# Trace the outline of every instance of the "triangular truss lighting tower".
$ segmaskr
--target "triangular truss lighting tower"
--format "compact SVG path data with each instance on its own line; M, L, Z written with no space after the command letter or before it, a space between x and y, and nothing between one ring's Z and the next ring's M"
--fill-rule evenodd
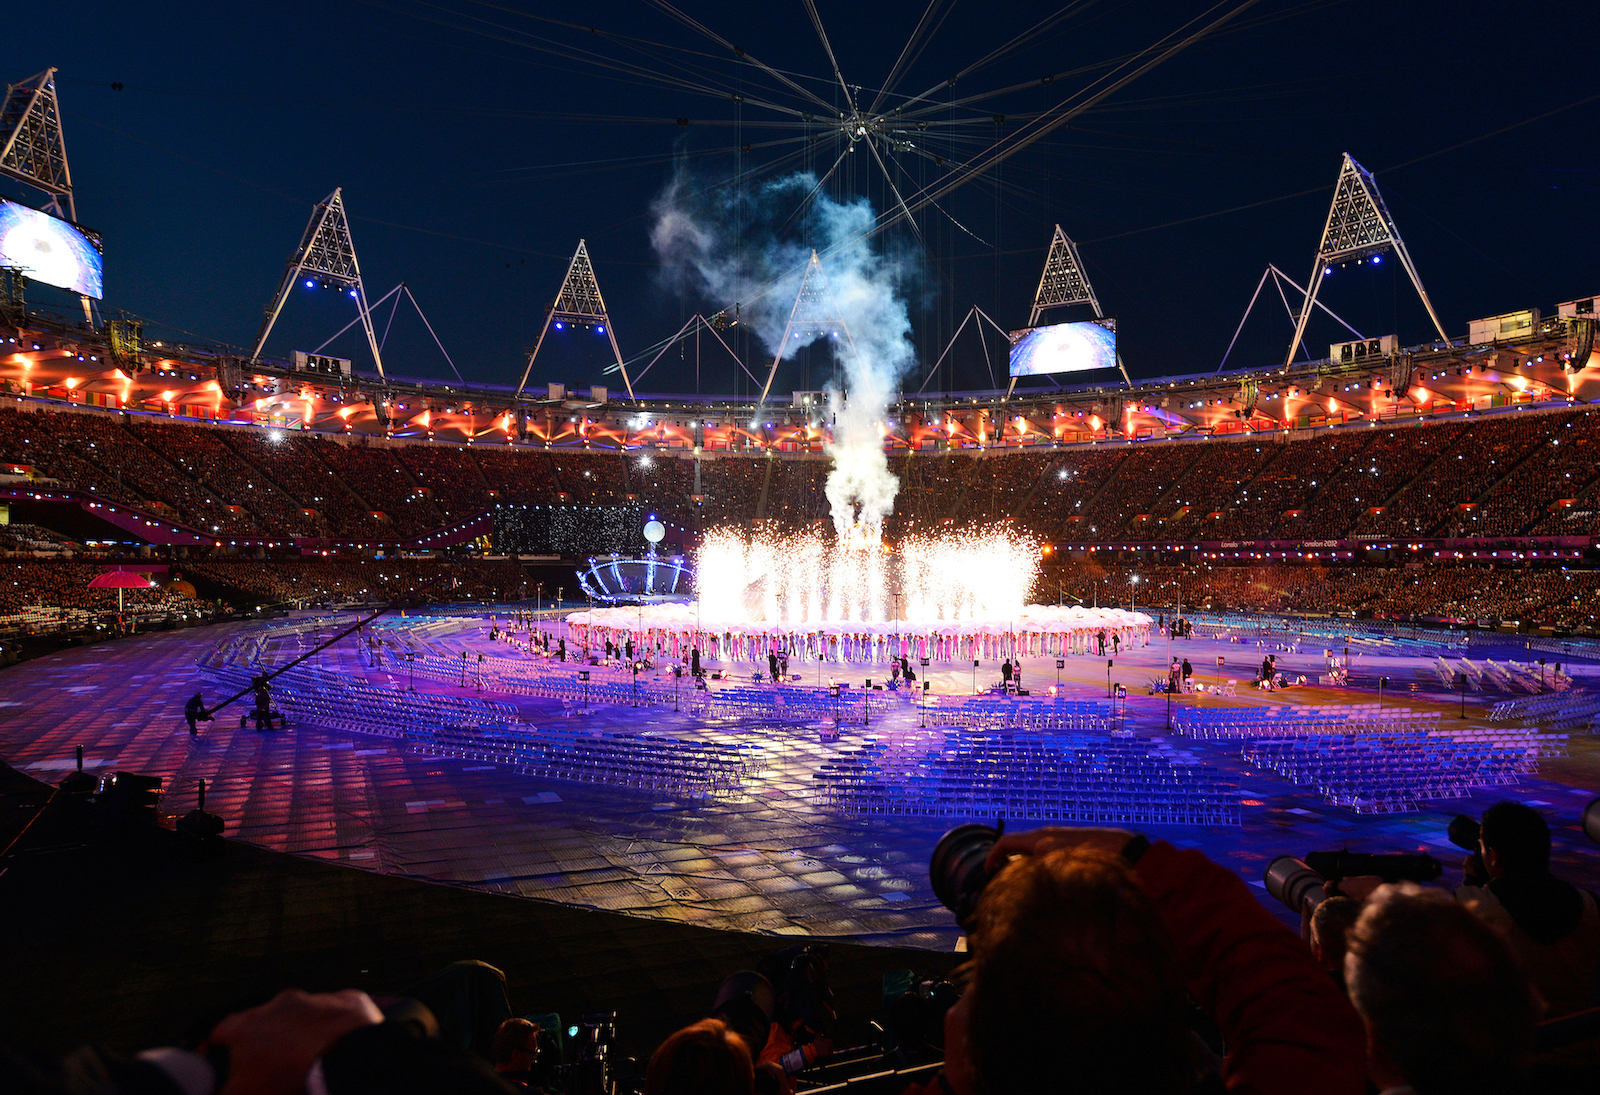
M54 81L56 71L53 67L9 87L4 104L0 108L0 174L16 179L51 196L46 207L68 220L76 220L69 167L64 142ZM61 207L60 199L65 199L65 210Z
M1085 272L1076 245L1057 223L1031 311L1028 326L1036 327L1043 312L1053 308L1089 304L1096 319L1105 317ZM1132 387L1119 353L1117 363L1125 381ZM1012 377L1006 393L1008 399L1015 388L1017 378Z
M48 196L43 209L71 222L77 221L70 170L65 148L54 78L57 69L52 67L21 82L8 86L4 103L0 105L0 174L20 181ZM79 295L86 322L94 327L95 315L89 296Z
M792 348L797 349L824 337L834 344L841 340L855 353L853 338L841 314L817 254L813 249L805 268L790 317L786 325L761 395L761 403L765 403L778 367L786 352Z
M319 285L337 286L356 300L358 312L379 376L385 376L380 352L342 199L342 187L337 189L315 207L299 245L289 259L273 302L266 311L263 323L249 356L249 361L256 361L290 293L303 278L312 289Z
M1082 264L1075 244L1058 224L1055 228L1053 238L1030 315L1029 326L1035 326L1045 309L1069 305L1090 304L1097 318L1101 316L1101 310L1091 285L1082 270Z
M1336 263L1357 262L1392 251L1405 270L1442 339L1449 340L1398 231L1371 174L1346 152L1321 241L1308 284L1308 289L1285 362L1291 364L1302 339L1323 279Z
M517 390L519 397L526 385L538 353L552 325L590 325L607 336L614 355L615 367L620 371L630 401L635 399L630 378L619 348L593 268L585 240L580 240L554 302L549 308L541 331L529 358Z

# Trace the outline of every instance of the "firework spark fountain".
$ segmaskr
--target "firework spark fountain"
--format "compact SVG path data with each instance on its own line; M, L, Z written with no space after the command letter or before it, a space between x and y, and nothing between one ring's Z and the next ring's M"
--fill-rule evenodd
M709 619L767 623L796 629L831 624L880 624L898 619L919 627L1020 615L1039 570L1038 544L1008 528L949 535L912 534L893 549L857 526L847 536L828 538L816 531L787 534L749 534L737 529L716 529L704 536L697 563L700 610Z
M753 536L733 528L717 528L703 539L696 569L701 612L712 620L738 620L802 629L825 624L880 624L899 619L922 627L1019 614L1038 572L1038 545L1011 530L976 531L960 536L908 535L895 551L858 527L842 538L825 538L819 531Z
M912 654L944 662L972 657L1040 656L1090 652L1096 633L1121 632L1124 646L1147 638L1151 617L1122 609L1049 606L1026 603L1039 571L1039 544L1007 527L910 534L891 547L855 526L843 537L831 537L821 528L795 533L754 533L727 526L706 533L696 560L698 603L598 609L568 616L568 622L590 638L631 634L646 643L664 644L679 654L703 643L719 657L757 660L773 649L834 661L880 661Z

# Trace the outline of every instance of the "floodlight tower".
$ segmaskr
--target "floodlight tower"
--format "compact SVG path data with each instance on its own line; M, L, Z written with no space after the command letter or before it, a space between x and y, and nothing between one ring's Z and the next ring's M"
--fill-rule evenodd
M1341 170L1292 341L1284 365L1292 365L1324 277L1332 271L1333 263L1357 262L1392 250L1409 277L1442 340L1450 342L1371 174L1348 154L1344 152Z
M1027 325L1035 327L1044 311L1054 308L1086 304L1090 306L1096 319L1105 318L1082 264L1076 245L1057 223ZM1117 365L1128 387L1133 386L1118 352ZM1016 377L1011 377L1006 394L1008 399L1016 386Z
M822 338L834 341L842 339L852 354L857 353L852 335L842 316L816 251L812 250L801 279L794 306L778 345L758 406L764 405L780 362L791 348L798 349Z
M378 345L342 198L342 188L337 188L325 199L316 205L298 247L290 257L273 302L266 311L263 323L249 355L250 362L256 361L290 293L302 278L310 288L320 284L332 284L344 289L357 303L358 312L379 376L385 376Z
M77 222L72 184L54 81L55 66L8 87L4 103L0 105L0 173L34 188L47 196L44 209L69 222ZM89 296L79 295L86 319L93 327L94 319Z
M552 325L559 330L565 325L591 325L608 337L617 368L621 373L630 401L634 399L631 381L617 342L584 240L580 240L553 304L548 308L544 323L518 386L517 397L524 390L538 353Z

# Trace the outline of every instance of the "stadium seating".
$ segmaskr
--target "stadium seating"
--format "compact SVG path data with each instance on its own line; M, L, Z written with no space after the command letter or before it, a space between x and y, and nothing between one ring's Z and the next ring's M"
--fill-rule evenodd
M1555 745L1534 734L1444 734L1416 729L1398 729L1375 732L1263 736L1249 740L1242 749L1243 759L1257 767L1280 774L1296 785L1315 785L1329 802L1360 814L1413 812L1425 801L1466 797L1474 788L1515 785L1519 776L1536 772L1538 758Z
M1582 408L1505 413L1428 425L1347 428L1293 440L1277 434L1205 441L892 454L890 463L902 486L887 533L945 522L980 526L1007 521L1061 548L1116 541L1247 540L1423 536L1590 535L1600 531L1600 464L1588 457L1600 442L1600 414ZM830 463L819 454L692 453L663 447L629 452L333 437L292 430L194 422L23 403L0 410L0 461L22 467L29 482L74 488L219 537L412 540L501 504L637 505L686 530L758 518L795 526L829 516L823 488ZM1082 559L1048 570L1055 598L1119 601L1137 571L1140 600L1157 608L1212 611L1338 613L1545 624L1594 631L1600 579L1593 572L1472 559L1408 569L1317 560L1270 562L1238 552L1198 566L1119 565ZM191 569L250 594L288 599L372 596L376 583L332 565L321 575L274 563L250 575L223 560L203 559ZM1529 675L1510 666L1478 667L1473 686L1520 691ZM32 543L0 542L17 554L40 550ZM482 584L489 590L511 586L509 575Z
M1209 767L1187 763L1157 739L1116 738L1083 734L1004 732L949 729L923 732L915 742L902 733L838 753L814 774L820 799L829 807L854 815L950 818L1019 818L1078 823L1235 825L1239 823L1238 790Z
M983 524L1010 519L1048 540L1085 544L1109 540L1259 539L1550 534L1588 535L1600 528L1592 500L1600 482L1591 454L1600 440L1600 417L1586 409L1513 413L1425 426L1341 429L1306 439L1252 438L1066 449L896 454L890 464L902 484L893 521ZM681 525L761 517L796 525L826 516L824 458L722 452L700 456L700 490L694 491L694 456L673 450L599 451L328 438L294 431L167 422L91 410L0 411L0 459L33 468L35 475L146 509L206 531L333 535L353 538L414 537L502 503L610 505L632 500Z
M651 734L605 734L570 726L538 727L521 720L514 705L469 694L446 694L379 687L354 674L303 664L285 670L272 681L273 708L284 712L291 724L396 739L409 753L491 762L542 778L596 784L695 798L739 793L746 777L765 768L759 744L692 741ZM307 638L350 621L337 618L276 624L235 632L200 656L199 668L224 691L243 691L258 672L290 660L288 648L309 645ZM436 655L405 662L414 675L454 682L460 666ZM590 702L628 702L615 684L602 683ZM402 626L405 642L419 644L418 629Z

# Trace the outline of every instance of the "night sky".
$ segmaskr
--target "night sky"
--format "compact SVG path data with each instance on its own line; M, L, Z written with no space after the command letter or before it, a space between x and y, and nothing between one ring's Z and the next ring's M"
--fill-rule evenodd
M649 243L652 202L680 169L700 192L756 200L764 183L795 170L827 171L845 147L827 117L843 100L804 3L680 3L705 34L652 3L538 4L465 0L33 5L0 47L0 79L16 81L55 64L80 221L106 239L106 317L143 316L150 334L247 347L314 203L342 185L370 297L405 281L467 379L515 384L579 236L586 237L625 356L641 355L694 313L733 304L682 298L667 285ZM1463 336L1469 319L1596 294L1599 91L1593 77L1591 4L1368 0L1299 3L1268 0L1013 156L877 238L905 266L920 367L926 370L974 303L1007 328L1023 326L1054 223L1076 238L1104 309L1118 317L1122 354L1136 377L1215 369L1267 263L1305 279L1344 151L1373 171L1450 335ZM1169 2L1082 2L1052 21L1055 4L940 2L883 110L925 93L909 148L878 151L906 196L989 149L1208 7ZM850 93L870 107L924 12L921 4L817 3ZM1366 334L1428 340L1432 326L1393 261L1332 276L1322 299ZM291 300L266 353L312 348L354 315L348 298L300 291ZM655 366L642 390L750 392L732 365L705 352L697 382L693 346ZM575 331L542 352L533 379L604 383L600 339ZM384 349L389 372L440 378L451 375L419 322L402 310ZM1259 367L1281 359L1292 329L1275 292L1253 317L1228 364ZM860 144L823 186L834 199L867 198L882 212L895 200L870 152ZM990 386L977 341L963 341L929 390ZM821 386L822 358L785 367L776 389ZM1315 357L1340 335L1332 321L1314 321L1307 337ZM66 312L72 301L41 288L32 301ZM6 179L0 194L39 205L40 198ZM329 348L364 360L363 345L348 336ZM728 45L780 72L792 85L738 57ZM761 350L733 339L761 375Z

